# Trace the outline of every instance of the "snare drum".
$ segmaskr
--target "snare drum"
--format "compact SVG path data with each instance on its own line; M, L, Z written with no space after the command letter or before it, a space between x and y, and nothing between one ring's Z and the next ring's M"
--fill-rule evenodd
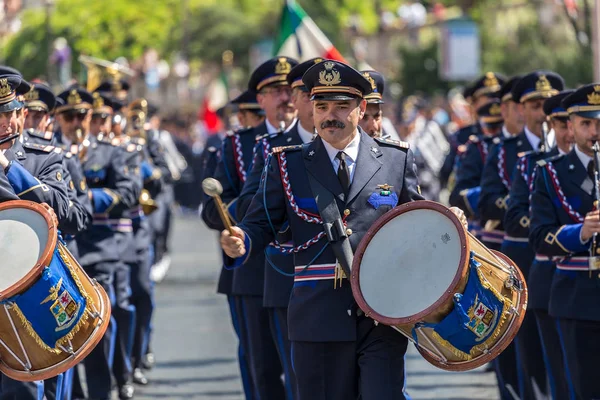
M110 317L110 303L107 294L97 282L89 278L58 237L56 217L48 205L18 200L0 203L0 252L2 259L0 266L0 371L14 379L24 381L43 380L57 375L74 366L90 353L102 337L108 325Z
M401 205L381 217L366 234L356 250L351 277L354 298L366 315L381 323L392 326L414 343L424 358L439 368L456 371L469 370L485 364L499 355L510 343L518 331L526 312L527 292L524 278L517 266L507 257L500 253L491 251L464 229L456 216L443 205L429 201L417 201Z

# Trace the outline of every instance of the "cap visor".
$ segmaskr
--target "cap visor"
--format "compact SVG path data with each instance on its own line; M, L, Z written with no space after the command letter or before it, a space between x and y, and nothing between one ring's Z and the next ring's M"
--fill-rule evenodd
M15 110L21 109L23 107L23 103L15 99L10 102L2 105L0 105L0 112L4 113L5 112L9 112Z
M385 104L385 102L383 100L379 99L367 99L367 104Z
M591 111L577 112L573 114L586 118L595 119L600 119L600 110L595 110L597 111Z
M359 98L357 97L346 94L340 94L332 93L330 94L324 93L320 94L316 94L312 96L310 100L315 101L315 100L334 101L345 101L357 99Z

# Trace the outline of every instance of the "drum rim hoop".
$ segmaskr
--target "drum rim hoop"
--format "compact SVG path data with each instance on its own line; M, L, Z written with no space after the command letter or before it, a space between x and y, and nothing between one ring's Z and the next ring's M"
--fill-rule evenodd
M449 208L437 202L426 200L419 200L402 204L387 212L378 219L374 223L361 240L355 252L352 268L351 279L353 296L359 307L366 315L381 323L388 325L400 325L413 324L422 320L427 316L435 312L441 306L452 300L454 292L453 289L460 283L467 271L468 267L468 259L470 251L470 247L465 230L460 221ZM460 244L462 251L459 263L460 266L448 288L444 291L440 298L429 307L424 310L410 316L399 318L386 317L378 313L369 306L365 300L360 289L360 281L359 277L360 265L365 252L374 235L389 221L398 216L410 211L424 209L435 211L445 215L452 221L456 228L459 236Z
M26 209L37 213L44 218L48 226L48 240L41 256L33 267L20 279L0 294L0 300L5 300L24 291L33 285L41 275L43 268L49 264L53 256L58 237L57 228L58 225L56 217L49 206L30 201L20 200L12 200L0 203L0 212L6 210L18 208Z

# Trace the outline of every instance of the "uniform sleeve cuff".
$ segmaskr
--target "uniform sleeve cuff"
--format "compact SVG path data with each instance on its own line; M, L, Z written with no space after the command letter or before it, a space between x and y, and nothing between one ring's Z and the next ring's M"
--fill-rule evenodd
M115 197L108 192L102 189L98 188L93 188L95 189L91 189L92 193L93 204L95 213L103 213L108 212L110 208L112 208L115 203Z
M148 162L144 161L141 164L141 168L143 180L145 181L149 179L152 175L153 173L153 169Z
M234 269L239 267L246 263L249 258L251 253L252 247L251 241L249 236L245 231L244 233L245 235L244 244L246 252L243 256L236 258L232 258L228 256L223 252L223 257L225 261L225 269Z
M40 182L18 162L13 162L6 176L14 191L19 197L24 194L30 191L42 186Z
M563 225L557 232L555 236L558 244L565 250L573 253L584 252L589 249L589 240L583 244L581 237L581 233L583 222L578 224Z
M469 208L470 213L477 218L479 214L478 211L478 207L479 199L481 191L481 187L480 186L464 190L459 193L463 196L465 205Z
M228 204L227 204L226 208L229 215L230 220L236 223L238 222L235 217L236 213L236 206L238 198L236 198L233 200Z

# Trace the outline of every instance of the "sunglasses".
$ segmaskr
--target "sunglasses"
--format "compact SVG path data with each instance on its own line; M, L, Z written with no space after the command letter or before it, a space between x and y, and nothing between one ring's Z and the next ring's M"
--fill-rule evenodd
M86 113L64 113L63 116L64 120L69 123L76 119L79 121L83 121L85 119L86 115Z

